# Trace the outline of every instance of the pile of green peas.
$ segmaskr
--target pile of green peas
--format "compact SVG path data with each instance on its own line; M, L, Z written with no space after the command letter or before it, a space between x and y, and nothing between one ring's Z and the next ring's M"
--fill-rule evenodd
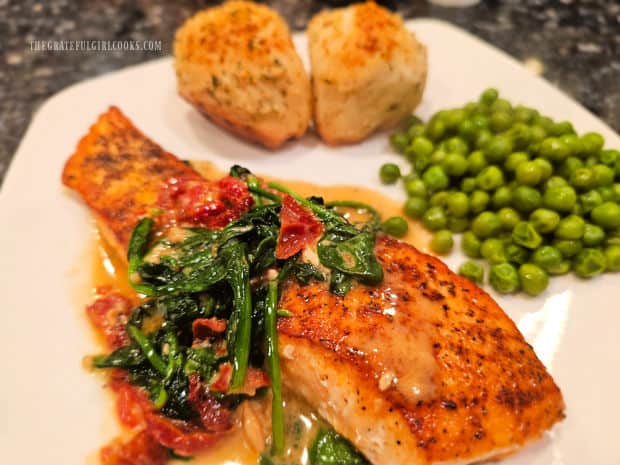
M433 235L430 246L436 254L448 254L454 247L453 233L462 233L461 246L464 254L472 259L484 259L490 264L489 283L499 293L523 291L531 295L540 294L548 286L549 276L565 274L572 271L581 278L591 278L606 271L620 271L620 151L604 148L604 139L599 133L591 132L578 136L569 121L557 122L526 106L512 104L499 96L497 90L490 88L483 92L478 101L468 103L463 107L439 111L425 124L413 116L406 126L406 130L391 134L390 142L411 163L412 171L403 177L397 164L387 163L380 168L380 179L388 185L402 179L408 197L403 209L406 215L421 222ZM461 265L458 272L479 284L484 281L484 269L478 261L470 260Z

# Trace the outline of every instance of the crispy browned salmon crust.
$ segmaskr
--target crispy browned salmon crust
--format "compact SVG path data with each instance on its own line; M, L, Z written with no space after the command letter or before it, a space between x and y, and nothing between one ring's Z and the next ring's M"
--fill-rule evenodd
M539 436L563 417L564 404L560 390L512 321L489 295L467 280L453 273L441 261L397 240L381 237L375 250L385 269L385 280L379 287L355 286L343 299L330 293L325 283L302 286L292 280L285 285L280 305L294 315L279 320L280 346L286 383L295 388L376 465L416 464L468 461L502 455ZM428 380L420 369L432 375Z
M117 250L121 251L125 249L135 225L139 219L150 213L157 204L159 194L166 181L173 177L199 178L198 174L189 166L156 144L135 127L129 119L116 107L111 107L106 113L102 114L86 136L81 139L74 154L66 162L61 179L65 185L77 191L96 215L106 237Z

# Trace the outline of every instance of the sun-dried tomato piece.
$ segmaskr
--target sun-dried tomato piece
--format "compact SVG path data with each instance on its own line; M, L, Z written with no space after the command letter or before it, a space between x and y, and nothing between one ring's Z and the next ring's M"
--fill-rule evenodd
M286 195L283 199L281 213L280 212L281 224L275 255L279 259L285 259L289 258L305 248L306 246L314 244L321 234L323 230L323 226L316 218L309 209L300 204L290 196Z
M126 331L126 325L129 316L132 310L132 305L131 301L119 293L108 288L99 288L97 293L101 294L93 303L87 306L86 311L89 318L92 323L100 332L104 337L110 349L116 349L129 343L129 338Z
M212 228L222 228L245 212L253 205L253 199L249 192L245 183L237 178L226 177L217 182L213 182L193 177L170 178L160 193L159 204L167 212L162 219L163 223L171 219L182 225L201 226Z

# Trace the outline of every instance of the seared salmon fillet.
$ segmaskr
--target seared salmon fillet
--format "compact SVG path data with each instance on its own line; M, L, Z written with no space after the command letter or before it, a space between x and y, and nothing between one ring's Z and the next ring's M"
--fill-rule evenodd
M351 440L374 465L465 463L504 455L535 439L563 417L564 404L560 390L512 321L489 295L466 279L452 272L438 259L420 252L411 245L383 236L378 239L376 253L385 270L384 282L376 287L357 285L343 298L333 295L325 282L302 286L292 279L285 284L280 305L291 313L292 317L279 319L280 350L284 382L300 394L339 432Z
M86 136L81 139L74 154L66 162L62 176L63 183L78 192L96 216L99 226L107 241L116 249L124 252L134 227L137 221L157 208L160 193L165 183L174 177L194 178L201 179L197 172L173 155L167 152L139 131L125 115L116 107L111 107L106 113L102 114Z
M513 323L490 296L469 281L451 272L441 261L399 241L380 235L374 251L384 270L384 281L378 286L355 285L343 298L331 293L326 282L313 282L304 286L292 279L283 283L279 305L292 315L278 320L279 347L284 382L361 451L375 465L462 464L506 455L535 439L563 417L564 401L556 384ZM194 170L144 136L117 108L110 108L79 143L76 153L68 160L62 177L65 184L78 192L112 235L122 256L136 222L159 205L161 189L171 177L200 178Z

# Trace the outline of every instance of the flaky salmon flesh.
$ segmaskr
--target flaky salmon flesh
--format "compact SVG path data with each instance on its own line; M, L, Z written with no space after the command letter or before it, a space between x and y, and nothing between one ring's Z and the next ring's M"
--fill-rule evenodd
M342 298L330 292L327 283L317 282L304 286L291 279L284 284L279 305L293 315L278 320L279 344L284 383L308 402L333 427L352 442L374 465L462 464L508 455L541 435L563 418L565 405L559 388L515 325L490 296L469 281L453 273L441 261L405 243L379 235L375 251L386 275L382 283L375 287L356 285ZM123 257L132 227L156 205L157 193L171 176L199 176L194 170L144 136L118 109L112 108L101 116L66 163L62 182L79 193L106 229L106 236Z

